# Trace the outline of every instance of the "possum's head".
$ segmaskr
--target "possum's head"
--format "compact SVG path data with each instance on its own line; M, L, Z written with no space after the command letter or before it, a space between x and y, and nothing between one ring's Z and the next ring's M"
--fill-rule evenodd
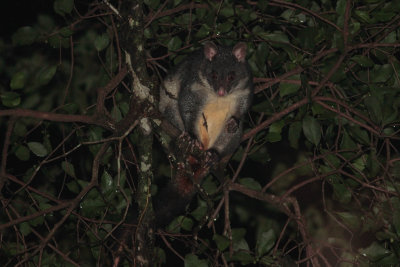
M204 62L201 69L202 74L218 96L224 96L234 91L250 89L251 83L251 74L246 59L246 43L238 43L233 48L216 46L213 42L207 42L204 46Z

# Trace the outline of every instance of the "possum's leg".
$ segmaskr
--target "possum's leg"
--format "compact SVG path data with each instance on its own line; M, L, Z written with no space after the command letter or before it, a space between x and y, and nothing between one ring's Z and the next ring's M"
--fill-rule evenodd
M240 123L239 119L236 118L232 116L227 122L226 125L226 129L227 133L231 133L232 134L238 131L239 127L239 123Z

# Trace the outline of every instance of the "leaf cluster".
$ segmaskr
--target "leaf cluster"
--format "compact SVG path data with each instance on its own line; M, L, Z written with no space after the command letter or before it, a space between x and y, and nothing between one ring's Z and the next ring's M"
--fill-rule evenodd
M225 172L226 182L218 181L210 175L201 184L202 193L195 197L185 213L174 219L164 231L157 232L153 257L154 265L177 264L188 266L226 266L230 264L268 266L288 266L307 264L315 266L395 266L400 260L400 74L400 1L371 0L357 1L231 1L145 0L142 7L144 18L142 48L147 52L147 69L155 84L166 75L165 70L173 67L208 40L224 45L233 45L240 41L247 42L247 58L254 77L255 89L254 102L246 122L242 145L232 157ZM164 134L155 126L154 133L159 139L147 149L153 153L150 166L139 149L143 143L140 130L133 122L129 131L121 126L135 108L132 81L126 77L125 47L119 29L124 23L117 1L94 2L90 5L71 0L54 0L51 14L39 12L35 21L14 29L12 35L0 38L0 133L1 147L0 186L3 211L0 215L1 242L0 266L35 265L91 266L101 263L112 266L115 241L121 238L117 229L139 225L143 214L137 214L133 206L142 171L154 172L154 180L147 190L154 198L171 176L171 165L161 146ZM144 110L136 110L134 122L150 119L156 126L159 119ZM123 252L125 259L120 265L128 266L135 261L133 246ZM127 134L120 137L115 134L120 131Z

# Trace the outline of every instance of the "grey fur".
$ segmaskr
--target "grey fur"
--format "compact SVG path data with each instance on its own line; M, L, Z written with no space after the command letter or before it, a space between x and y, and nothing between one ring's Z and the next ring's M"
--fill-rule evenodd
M233 48L217 46L212 43L206 43L203 49L190 55L166 77L160 90L160 100L159 109L168 120L178 128L195 136L200 140L199 121L204 121L205 128L210 132L214 130L206 127L215 127L211 124L207 126L207 122L212 122L212 112L204 110L208 104L213 103L211 111L218 109L221 102L228 109L225 120L230 122L218 127L223 127L208 149L215 149L221 157L234 152L238 146L242 135L243 119L249 108L252 100L253 91L252 76L246 60L246 48L244 43L239 43Z

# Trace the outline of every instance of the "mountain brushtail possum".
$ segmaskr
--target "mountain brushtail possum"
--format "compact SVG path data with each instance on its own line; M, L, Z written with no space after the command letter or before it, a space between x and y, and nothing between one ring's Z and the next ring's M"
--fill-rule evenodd
M215 150L220 157L233 153L239 145L242 134L243 118L251 103L253 92L252 76L246 58L246 43L239 43L232 47L217 46L211 42L207 42L201 51L188 56L174 71L167 76L160 91L160 100L159 109L172 124L181 130L190 134L199 140L204 150Z
M207 42L202 49L190 55L166 77L160 90L160 99L159 108L161 112L174 126L198 140L201 149L214 152L219 159L234 152L239 145L242 136L243 120L251 104L253 93L252 77L249 66L246 60L246 45L242 43L235 44L234 48L218 46L211 42ZM173 180L161 193L155 204L157 219L164 223L182 210L190 200L194 193L193 183L200 182L193 169L192 177L184 177L178 174Z

